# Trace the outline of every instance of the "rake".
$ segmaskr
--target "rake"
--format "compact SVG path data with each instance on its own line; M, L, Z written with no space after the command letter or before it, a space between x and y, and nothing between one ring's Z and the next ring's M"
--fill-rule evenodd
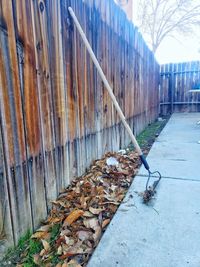
M143 199L146 204L155 194L155 189L161 179L161 175L159 171L157 171L151 172L150 169L149 165L137 141L129 125L126 121L126 119L118 103L111 87L108 82L104 73L92 49L82 28L72 8L70 6L68 9L70 14L79 33L90 55L93 62L96 67L99 74L105 86L119 116L124 126L127 131L132 142L136 150L139 155L141 161L148 173L148 180L147 178L146 188L143 194ZM157 175L159 179L155 181L152 186L149 186L149 182L151 177Z

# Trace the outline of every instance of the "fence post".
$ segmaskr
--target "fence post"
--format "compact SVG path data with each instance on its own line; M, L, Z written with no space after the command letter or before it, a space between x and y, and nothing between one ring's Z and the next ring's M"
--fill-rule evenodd
M171 64L170 69L170 83L171 99L170 98L171 106L171 115L174 111L174 93L175 85L174 80L175 82L174 77L175 79L174 75L175 75L174 73L173 64Z

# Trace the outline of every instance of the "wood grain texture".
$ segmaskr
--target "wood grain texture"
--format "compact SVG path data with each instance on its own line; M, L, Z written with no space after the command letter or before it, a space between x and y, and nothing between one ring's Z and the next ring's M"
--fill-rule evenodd
M72 7L79 20L121 107L129 123L135 134L139 133L146 125L157 118L159 105L159 67L152 53L148 48L137 29L126 17L123 11L111 0L106 1L98 0L62 0L58 1L52 0L1 0L0 5L0 113L1 125L0 138L0 178L2 192L0 202L0 219L2 220L2 207L5 199L9 205L6 214L7 226L4 231L8 238L16 243L19 238L28 228L33 229L46 217L51 202L63 188L67 186L74 177L81 175L94 159L101 157L107 151L115 151L129 144L129 138L117 114L104 86L68 13L68 6Z

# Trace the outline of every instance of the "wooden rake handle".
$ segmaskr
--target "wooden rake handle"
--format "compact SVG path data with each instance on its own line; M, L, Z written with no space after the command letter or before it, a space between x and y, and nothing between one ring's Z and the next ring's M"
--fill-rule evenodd
M127 131L134 146L140 157L142 162L147 170L149 170L149 168L148 164L136 139L130 127L126 121L125 117L118 103L111 87L108 82L104 73L94 53L79 22L72 8L70 6L68 9L71 16L77 29L80 34L85 45L90 55L93 62L96 67L99 74L111 98L114 105L123 124Z

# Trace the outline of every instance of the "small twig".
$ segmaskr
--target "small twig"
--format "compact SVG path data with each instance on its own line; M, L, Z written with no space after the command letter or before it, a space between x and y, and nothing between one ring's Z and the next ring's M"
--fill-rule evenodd
M121 203L125 204L124 203L130 202L128 201L133 198L133 195L131 193L128 197L128 199L121 202Z
M99 205L111 204L119 206L120 204L120 203L112 201L108 202L110 201L99 203Z
M153 207L152 207L155 212L159 215L159 212Z
M127 209L119 209L119 212L126 212L130 210Z
M129 204L124 206L128 207L136 207L137 208L135 204Z

